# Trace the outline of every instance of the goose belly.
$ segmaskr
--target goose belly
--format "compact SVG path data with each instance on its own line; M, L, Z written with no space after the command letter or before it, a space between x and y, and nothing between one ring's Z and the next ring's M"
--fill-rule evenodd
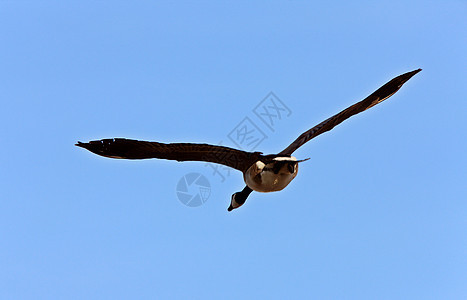
M245 182L249 187L255 191L260 192L270 192L279 191L285 188L295 177L297 173L296 171L293 173L280 173L276 174L271 171L263 171L252 178L252 176L245 176Z

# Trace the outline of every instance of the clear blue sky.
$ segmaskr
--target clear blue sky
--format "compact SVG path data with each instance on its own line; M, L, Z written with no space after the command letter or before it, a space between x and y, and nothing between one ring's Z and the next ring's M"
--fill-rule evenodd
M165 2L45 1L0 1L0 165L0 299L467 299L467 115L467 5L465 1L423 1L215 1ZM123 137L168 142L202 142L235 146L227 135L247 116L268 136L257 148L266 154L280 151L305 130L364 97L396 75L423 67L395 96L306 144L295 153L298 158L312 157L300 166L299 175L282 193L252 194L245 206L228 214L230 195L244 187L241 174L233 170L223 183L206 164L150 160L130 161L105 159L73 146L74 142L111 137ZM190 172L202 173L213 187L208 202L197 208L184 206L177 198L176 187L180 178ZM271 130L259 121L252 110L272 90L292 112Z

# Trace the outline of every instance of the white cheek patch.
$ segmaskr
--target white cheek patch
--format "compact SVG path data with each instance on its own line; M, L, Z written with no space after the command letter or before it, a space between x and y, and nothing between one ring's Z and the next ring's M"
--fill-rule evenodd
M256 165L259 170L262 170L265 166L265 164L263 163L264 162L258 161L257 160Z
M231 203L232 208L235 208L233 209L240 207L240 206L236 201L234 198L232 198Z
M290 157L277 157L272 160L279 161L297 161L296 157L292 156Z

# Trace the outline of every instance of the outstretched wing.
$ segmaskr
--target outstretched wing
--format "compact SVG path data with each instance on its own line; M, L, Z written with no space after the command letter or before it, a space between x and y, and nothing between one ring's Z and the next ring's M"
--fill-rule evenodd
M291 155L296 150L304 144L315 137L325 132L330 130L342 122L350 117L370 108L371 107L387 99L399 90L405 82L406 82L414 75L421 71L421 68L413 71L403 74L394 78L363 100L353 105L315 126L302 134L292 143L285 149L278 154L283 155Z
M75 145L84 148L96 154L107 157L122 159L142 159L155 158L182 161L202 161L215 163L225 165L244 172L253 164L262 157L261 152L247 152L227 147L205 144L183 143L173 143L167 144L156 142L141 141L121 138L115 138L113 139L107 139L92 141L85 143L79 142Z

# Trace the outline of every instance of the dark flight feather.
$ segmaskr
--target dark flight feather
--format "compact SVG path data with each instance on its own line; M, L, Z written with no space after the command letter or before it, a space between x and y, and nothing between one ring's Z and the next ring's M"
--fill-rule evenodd
M337 114L329 118L300 135L297 139L286 148L278 154L283 155L291 155L296 150L304 144L315 137L325 132L330 130L342 122L350 117L366 110L390 97L400 89L404 83L408 81L414 75L421 71L421 68L413 71L403 74L392 79L369 96L363 100L351 106Z
M146 159L153 158L183 161L202 161L215 163L225 165L244 172L253 164L257 161L269 157L261 155L261 152L248 152L222 146L218 146L206 144L182 143L171 143L167 144L163 143L143 141L120 138L107 139L92 141L85 143L79 142L75 145L84 148L94 153L105 157L127 159Z

